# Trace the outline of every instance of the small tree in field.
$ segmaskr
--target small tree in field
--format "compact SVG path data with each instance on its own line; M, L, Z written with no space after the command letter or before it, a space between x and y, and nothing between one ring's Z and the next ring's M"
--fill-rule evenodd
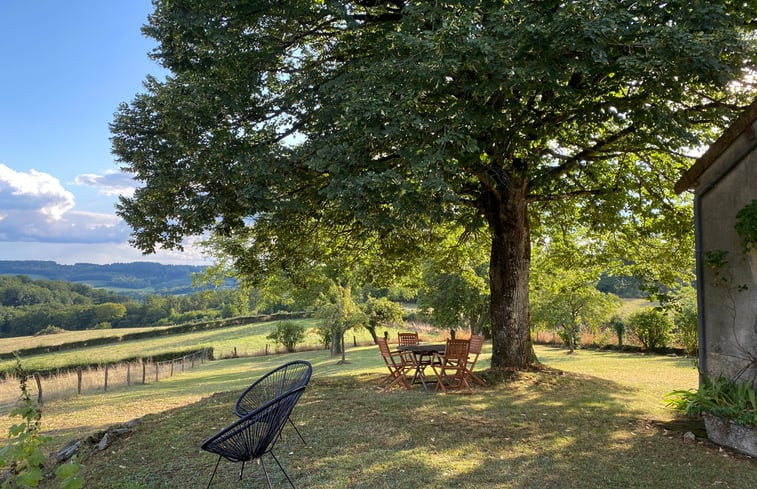
M293 321L282 321L276 324L276 329L266 337L284 346L287 352L291 353L295 351L296 345L304 340L305 336L305 327Z
M353 300L350 287L333 284L329 293L322 296L316 316L320 319L320 328L328 330L331 341L331 355L335 356L341 353L341 362L346 363L344 343L344 334L351 329L367 323L366 315Z
M616 334L619 348L623 348L623 339L625 335L626 331L626 325L623 319L618 316L614 316L610 321L610 326Z
M560 284L558 279L556 288L543 289L534 294L532 319L534 323L546 325L550 329L556 329L563 342L567 345L571 353L575 350L579 343L582 328L589 328L595 330L612 315L619 301L617 297L597 291L594 282L575 282L568 280Z
M361 304L361 308L367 319L367 323L366 327L371 335L375 344L377 339L376 330L377 327L384 327L392 325L399 325L402 321L402 309L400 305L384 297L380 298L369 297L365 303Z
M608 323L621 301L616 295L600 292L596 287L602 266L583 244L574 242L568 233L560 233L561 239L553 239L534 246L533 273L531 296L532 308L532 324L543 329L556 330L563 341L572 353L578 345L582 328L588 329L596 333L601 325Z
M657 350L663 347L671 341L671 335L672 323L666 314L654 308L647 308L633 314L629 317L628 324L631 330L636 336L642 344L645 350Z

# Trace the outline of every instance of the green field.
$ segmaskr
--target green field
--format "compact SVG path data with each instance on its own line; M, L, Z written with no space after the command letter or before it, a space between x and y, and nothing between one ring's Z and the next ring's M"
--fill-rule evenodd
M27 336L4 338L0 338L0 353L9 353L23 349L32 348L40 346L52 346L107 337L119 337L128 334L167 328L171 326L162 326L160 327L150 327L107 329L72 331L66 331L59 333L47 335Z
M104 393L45 403L42 429L52 436L54 446L133 419L140 419L133 432L101 452L96 450L85 457L83 474L90 488L166 488L203 486L209 476L216 458L199 450L201 441L235 418L231 409L238 393L265 372L293 358L309 360L315 368L311 384L295 410L294 419L308 443L304 446L292 432L286 432L276 452L298 487L327 489L447 487L462 488L652 488L757 487L756 461L701 441L687 445L679 432L665 427L676 416L664 405L663 396L674 389L694 388L698 375L691 358L612 352L581 351L571 356L558 347L536 346L537 356L550 369L514 374L503 383L475 389L473 396L435 395L418 389L378 393L373 387L386 370L375 346L349 346L345 365L321 349L286 354L212 361L160 382L114 389ZM119 352L203 344L259 348L273 324L258 324L90 349L89 355L118 357ZM213 488L238 487L238 467L222 462ZM245 471L244 487L266 486L259 466L252 464ZM486 345L478 367L487 369L492 345ZM283 480L270 458L267 463L280 488ZM14 419L6 417L0 421L0 432L5 433Z
M265 352L267 344L269 352L275 352L278 346L265 337L275 329L276 322L269 322L234 326L210 330L169 335L105 345L30 356L22 359L23 366L28 370L59 368L91 364L94 360L98 363L113 363L128 359L139 357L145 358L168 352L181 352L196 349L213 348L215 356L219 358L230 356L236 351L237 356L257 355ZM299 347L310 349L322 348L319 338L315 331L316 321L311 319L295 321L306 327L307 333L305 340ZM367 330L361 329L347 335L346 342L366 344L372 340ZM106 335L118 330L105 330L105 332L70 332L62 334L67 341L72 341L81 334L84 338ZM24 345L25 339L0 339L0 351L13 351L14 348L8 345ZM0 371L12 369L15 364L14 360L0 361ZM60 335L53 335L49 337L32 337L30 342L52 340ZM23 347L34 346L30 344Z
M44 422L58 442L141 416L134 433L84 460L87 488L151 488L200 487L206 482L216 458L197 449L204 438L235 418L231 410L237 393L262 373L292 358L303 358L314 363L314 378L292 416L308 443L304 446L292 432L286 432L276 452L299 488L396 488L439 487L472 488L653 488L756 487L757 479L756 461L701 442L686 445L680 434L661 425L674 418L661 399L671 389L695 387L698 375L689 358L583 351L570 357L561 349L537 346L537 354L546 365L561 369L515 374L503 384L476 389L472 396L436 395L419 390L378 393L372 386L385 372L375 346L349 349L347 365L340 365L321 350L287 355L216 361L163 382L47 405ZM238 468L223 462L213 488L238 487ZM243 487L265 486L259 465L248 466ZM279 484L283 481L272 460L267 465ZM488 344L480 365L486 369L490 348ZM148 457L149 453L162 453L162 457Z

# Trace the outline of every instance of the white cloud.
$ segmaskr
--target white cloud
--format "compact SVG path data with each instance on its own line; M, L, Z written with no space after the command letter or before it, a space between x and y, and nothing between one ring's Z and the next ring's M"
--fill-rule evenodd
M18 172L0 163L0 259L11 260L49 260L64 264L85 263L103 264L136 261L151 261L169 264L190 264L209 265L199 246L200 237L186 238L184 251L158 250L155 254L144 255L128 243L131 231L127 224L114 213L93 212L77 209L74 194L64 188L60 181L52 175L34 170ZM76 178L76 184L93 186L109 196L129 194L135 183L128 174L114 172L103 175L82 175Z
M0 164L0 208L4 209L7 218L13 211L34 212L39 214L48 221L61 219L63 215L74 206L74 195L63 188L58 179L48 174L32 170L27 173L17 172L3 164Z
M105 175L89 174L83 174L76 177L74 183L78 185L84 185L96 188L101 194L109 196L116 196L123 195L127 197L133 195L137 183L133 180L132 175L124 172L116 171L108 171Z
M125 242L129 235L129 227L114 214L88 212L75 210L75 195L64 188L58 179L49 174L32 170L28 172L18 172L0 163L0 208L2 212L0 219L0 240L19 242L33 241L67 243L102 242Z

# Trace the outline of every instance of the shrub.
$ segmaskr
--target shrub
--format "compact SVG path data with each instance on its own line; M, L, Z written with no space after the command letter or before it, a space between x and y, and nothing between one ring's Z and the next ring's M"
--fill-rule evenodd
M710 414L717 417L730 420L745 426L757 426L757 395L751 385L747 383L738 383L723 377L718 377L714 381L708 378L704 378L699 390L679 390L671 392L666 398L667 405L690 416L705 414Z
M276 329L266 337L284 346L287 352L294 352L296 345L304 340L305 336L305 327L293 321L282 321L276 324Z
M695 355L698 350L698 321L696 304L690 305L685 303L681 309L677 311L674 317L674 323L676 327L676 336L678 341L685 350L688 355Z
M66 330L57 326L53 325L48 325L48 326L41 330L35 333L34 332L34 336L48 335L62 333L66 331Z
M630 315L628 325L633 332L642 344L645 350L657 350L667 345L670 341L670 334L672 327L672 323L665 313L653 308L648 308Z
M610 321L610 325L615 332L618 342L619 349L623 347L623 339L625 335L626 331L626 325L624 321L619 316L614 316Z
M2 488L36 488L44 477L45 449L50 439L41 434L41 420L42 414L40 408L32 399L27 387L27 374L21 367L20 359L16 357L16 373L19 379L21 394L19 405L11 411L10 416L17 416L22 418L21 422L10 427L6 444L0 448L0 467L5 467L9 469L2 484ZM78 475L81 466L77 463L60 465L54 474L63 489L82 489L84 480Z

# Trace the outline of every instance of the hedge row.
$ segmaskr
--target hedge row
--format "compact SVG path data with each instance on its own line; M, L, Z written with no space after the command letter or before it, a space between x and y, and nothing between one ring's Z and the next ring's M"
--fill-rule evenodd
M287 319L301 319L307 317L305 313L279 313L267 315L245 316L199 323L188 323L166 328L157 328L153 330L125 334L121 336L110 336L73 342L22 349L15 352L0 353L0 360L13 359L16 354L22 357L71 350L81 348L111 344L126 341L159 337L168 335L225 328L235 326Z

